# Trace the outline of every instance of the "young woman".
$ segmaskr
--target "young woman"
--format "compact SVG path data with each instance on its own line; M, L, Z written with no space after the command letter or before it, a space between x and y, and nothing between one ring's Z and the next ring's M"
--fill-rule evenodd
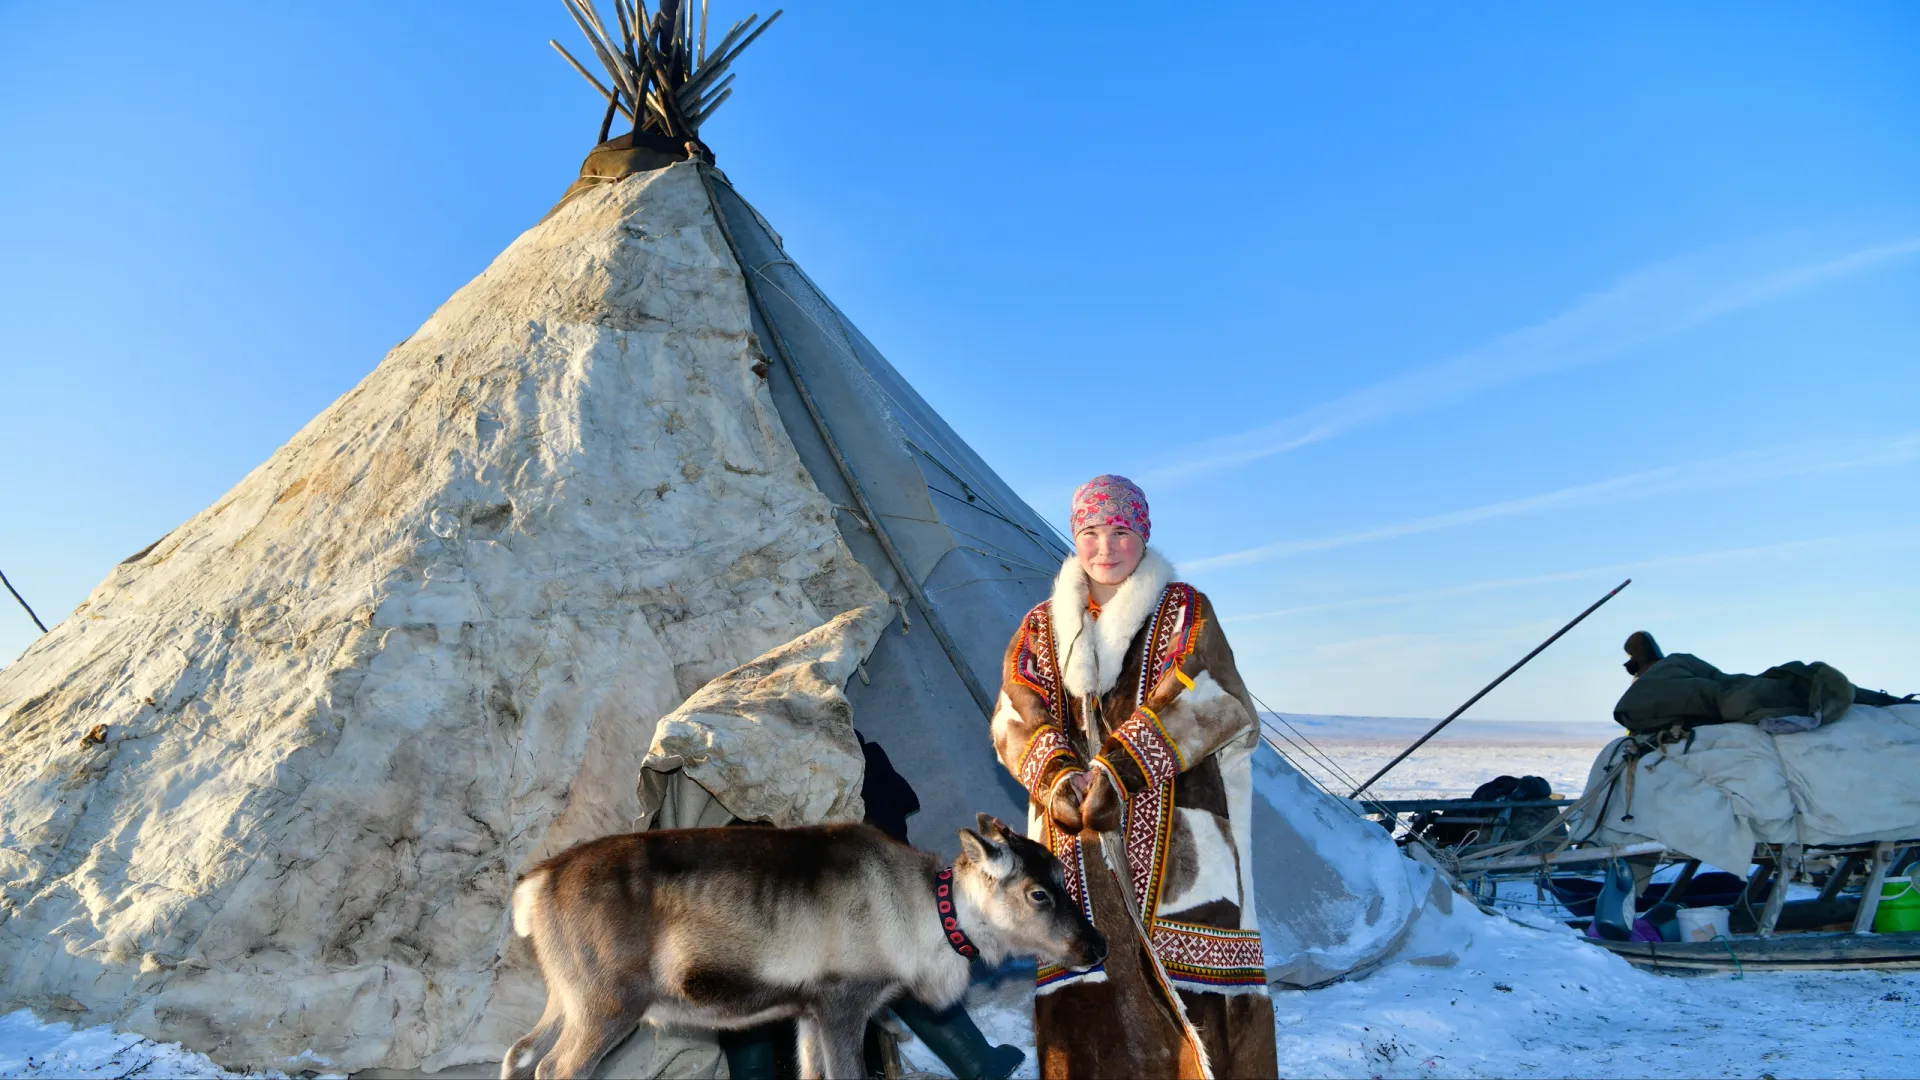
M1250 759L1259 735L1255 713L1207 597L1175 579L1172 567L1147 545L1151 523L1144 493L1124 476L1102 475L1079 487L1073 498L1071 523L1076 549L1056 578L1051 598L1028 613L1009 645L992 732L999 759L1030 793L1029 834L1049 845L1066 867L1068 888L1114 945L1106 963L1090 970L1040 969L1035 1018L1041 1077L1273 1077L1277 1071L1273 1022L1256 919L1251 868Z

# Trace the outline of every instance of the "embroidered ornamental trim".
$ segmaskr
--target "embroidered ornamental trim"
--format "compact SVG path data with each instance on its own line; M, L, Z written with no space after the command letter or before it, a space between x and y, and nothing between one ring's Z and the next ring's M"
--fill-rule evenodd
M1045 795L1040 789L1040 783L1051 763L1060 757L1077 758L1065 735L1058 727L1044 726L1038 730L1025 749L1020 762L1018 776L1022 785L1037 797Z
M1173 821L1174 779L1170 777L1128 798L1125 842L1128 865L1132 872L1135 900L1144 918L1152 919L1157 910L1165 875Z
M1187 769L1187 762L1155 713L1144 706L1138 706L1131 718L1113 731L1112 736L1123 745L1152 785L1171 779Z
M1172 829L1175 778L1185 767L1184 759L1151 710L1140 708L1130 720L1114 731L1151 782L1126 800L1125 845L1136 901L1144 918L1151 920L1157 910L1165 876ZM1167 585L1149 623L1136 702L1144 703L1151 688L1170 670L1193 652L1198 642L1197 593L1191 586L1178 582Z
M1146 657L1142 664L1135 701L1144 703L1153 687L1172 669L1194 653L1205 621L1200 615L1197 590L1185 583L1175 582L1167 586L1150 624Z
M1043 818L1043 838L1049 850L1053 852L1062 864L1064 886L1071 897L1079 904L1089 921L1093 921L1093 913L1090 898L1085 888L1085 869L1083 848L1078 837L1064 833L1048 818Z
M1266 986L1264 956L1258 931L1217 928L1188 923L1155 920L1149 931L1155 953L1176 981L1216 987L1237 986Z
M1057 716L1060 712L1060 681L1048 603L1042 603L1029 612L1022 626L1009 674L1012 680L1033 690L1041 699L1047 710Z
M1043 833L1047 846L1062 861L1063 883L1068 893L1080 906L1090 922L1094 921L1091 899L1086 887L1086 874L1084 849L1078 837L1062 833L1050 820L1046 819ZM1075 969L1049 964L1040 965L1036 973L1036 992L1043 993L1077 981L1102 981L1106 978L1103 963L1087 969Z
M1104 962L1088 969L1071 969L1049 964L1039 966L1036 975L1036 993L1044 994L1061 986L1081 981L1095 982L1106 981Z

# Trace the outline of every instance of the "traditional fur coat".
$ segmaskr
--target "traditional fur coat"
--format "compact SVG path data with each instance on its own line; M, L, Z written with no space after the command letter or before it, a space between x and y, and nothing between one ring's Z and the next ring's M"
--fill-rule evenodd
M1187 1077L1203 1075L1202 1060L1216 1078L1276 1075L1274 1030L1256 918L1250 860L1251 756L1259 735L1254 710L1206 596L1173 578L1172 566L1150 549L1134 573L1096 614L1088 609L1088 582L1076 559L1067 559L1049 600L1028 613L1009 645L992 733L1001 762L1030 793L1030 835L1048 844L1066 866L1067 886L1113 945L1107 963L1087 971L1042 967L1036 1008L1036 1032L1042 1077ZM1075 797L1073 778L1085 772L1092 781L1083 800ZM1151 956L1141 942L1140 927L1151 940Z

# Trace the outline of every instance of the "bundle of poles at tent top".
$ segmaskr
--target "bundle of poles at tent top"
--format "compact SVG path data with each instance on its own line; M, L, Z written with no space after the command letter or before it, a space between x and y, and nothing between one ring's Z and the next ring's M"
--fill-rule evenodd
M616 112L631 122L634 130L699 144L698 129L730 95L733 76L724 74L745 48L780 16L780 10L762 22L756 13L736 23L708 53L707 0L699 0L697 18L692 0L659 0L659 9L649 15L646 0L613 0L617 33L610 30L593 0L561 0L596 54L612 85L610 90L556 40L548 42L608 101L599 141L606 142Z

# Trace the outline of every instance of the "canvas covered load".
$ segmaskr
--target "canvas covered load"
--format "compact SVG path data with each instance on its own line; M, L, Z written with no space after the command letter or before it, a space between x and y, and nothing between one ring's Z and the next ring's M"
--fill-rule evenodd
M1752 723L1720 723L1694 728L1685 736L1647 751L1634 764L1630 792L1623 771L1575 827L1576 838L1607 844L1654 841L1713 866L1744 872L1756 843L1838 844L1920 838L1920 704L1897 703L1883 707L1854 703L1839 717L1810 730L1775 735ZM1596 760L1588 778L1589 793L1607 783L1607 774L1631 752L1630 737L1609 743Z

